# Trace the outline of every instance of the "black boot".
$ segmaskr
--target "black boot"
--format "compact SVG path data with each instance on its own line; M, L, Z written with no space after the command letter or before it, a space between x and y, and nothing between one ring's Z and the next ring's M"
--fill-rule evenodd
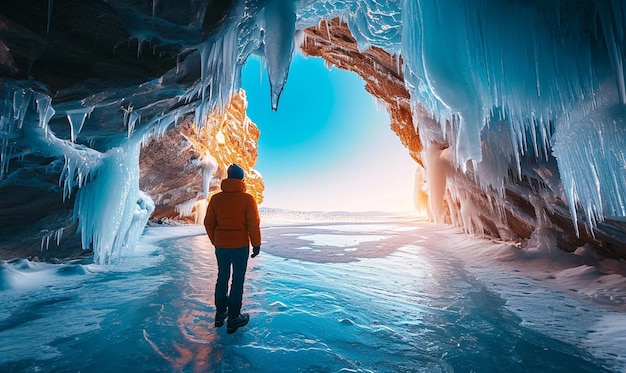
M234 333L240 327L247 325L249 321L249 314L245 313L238 315L238 317L234 318L230 318L228 319L227 328L227 333L230 334Z
M217 312L215 316L215 327L220 327L224 325L224 321L225 321L228 315L228 311L226 310L222 312Z

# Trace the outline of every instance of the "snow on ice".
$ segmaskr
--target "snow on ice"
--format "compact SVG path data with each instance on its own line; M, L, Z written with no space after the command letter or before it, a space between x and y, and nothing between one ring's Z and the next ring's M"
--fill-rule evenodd
M555 250L550 229L539 227L526 251L507 243L490 243L459 234L452 228L385 220L372 223L366 217L331 216L321 223L310 219L274 224L266 214L264 253L252 267L249 288L254 323L232 338L209 330L213 309L210 301L213 264L208 242L200 227L148 229L149 234L139 238L155 204L138 187L138 154L142 143L176 125L181 117L193 112L200 127L211 110L225 106L229 94L240 87L240 69L251 55L264 57L271 83L270 102L277 109L292 56L306 28L337 16L347 23L360 48L376 46L402 57L405 80L415 111L424 106L433 120L419 125L435 221L448 175L440 166L445 162L465 171L476 171L481 188L502 191L511 168L521 175L524 159L529 153L539 160L553 153L558 163L558 175L542 174L543 186L563 194L577 229L579 221L588 230L604 219L626 219L625 37L626 5L620 1L590 2L582 9L575 0L509 2L486 0L350 0L236 0L217 31L198 43L200 79L188 89L174 84L187 66L141 85L140 92L117 88L61 105L33 82L4 79L0 93L0 178L5 176L11 160L26 148L63 163L60 182L67 198L76 193L74 211L85 248L92 247L97 264L109 264L124 256L118 266L64 264L57 266L20 260L0 263L1 335L0 360L9 369L22 366L35 372L43 366L116 369L138 359L130 351L152 358L141 367L147 371L164 368L208 370L273 369L296 359L312 370L325 366L338 371L398 370L449 371L469 366L478 370L502 364L511 368L521 361L539 370L546 361L563 369L626 371L626 357L623 351L626 284L624 262L598 258L584 246L569 254ZM112 106L124 108L125 136L97 146L79 141L85 124L98 119L98 110ZM165 87L175 92L173 104L151 103L146 92ZM69 136L59 137L51 130L50 121L67 117ZM151 39L150 29L137 26L136 37L139 55L144 41ZM435 146L440 132L452 146L444 151ZM496 356L480 353L495 349L512 358L504 363ZM465 200L462 185L451 189L455 200ZM460 219L470 219L475 212L468 207ZM536 209L550 202L536 200Z
M76 263L56 265L20 260L0 263L2 318L0 330L0 367L3 371L60 370L120 371L132 366L135 371L232 371L251 370L261 372L328 371L364 372L377 371L436 372L493 370L564 372L626 371L626 360L621 343L625 331L625 279L608 273L619 268L606 262L607 274L591 267L596 259L582 248L576 253L541 251L527 252L507 244L469 237L456 229L429 223L415 216L312 214L273 211L264 221L263 254L250 261L243 308L252 315L250 324L233 335L213 326L214 307L212 297L216 271L215 256L202 226L150 227L135 250L123 252L123 259L115 267ZM308 246L311 236L322 236L325 240ZM371 236L375 241L354 238Z

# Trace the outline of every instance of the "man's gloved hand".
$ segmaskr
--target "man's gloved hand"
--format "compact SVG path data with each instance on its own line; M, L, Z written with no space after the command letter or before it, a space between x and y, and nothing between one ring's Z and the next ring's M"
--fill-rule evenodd
M259 255L260 251L260 246L256 246L254 247L253 248L253 252L251 256L251 258L254 258Z

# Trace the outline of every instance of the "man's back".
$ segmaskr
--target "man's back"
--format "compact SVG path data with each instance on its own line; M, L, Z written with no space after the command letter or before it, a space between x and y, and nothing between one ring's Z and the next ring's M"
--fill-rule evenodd
M242 180L232 179L226 179L222 181L222 192L217 193L210 200L204 223L208 235L215 247L230 248L234 248L247 247L251 241L253 246L258 246L261 244L260 239L260 221L256 202L252 196L245 192L245 185Z
M214 246L218 267L218 275L215 289L215 303L216 307L215 326L220 328L228 318L227 334L232 334L239 328L248 324L250 318L248 313L241 313L243 290L250 246L251 242L253 246L253 253L250 257L254 258L259 255L261 242L260 227L260 222L256 200L247 192L243 181L245 174L244 169L233 163L227 170L228 178L222 181L221 187L222 191L213 196L209 203L204 223L210 239ZM232 280L229 292L229 281L232 272Z

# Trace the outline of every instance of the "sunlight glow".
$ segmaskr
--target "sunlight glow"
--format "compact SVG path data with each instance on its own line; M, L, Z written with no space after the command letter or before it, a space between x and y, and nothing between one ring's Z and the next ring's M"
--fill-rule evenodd
M336 69L327 70L322 59L297 55L293 61L278 112L272 111L267 99L269 87L266 79L259 82L258 75L260 60L250 58L243 70L243 88L247 91L249 117L260 128L259 155L256 167L263 176L266 187L262 207L310 211L409 211L414 209L414 196L415 172L417 166L390 127L388 113L378 110L374 98L364 90L364 83L356 74Z

